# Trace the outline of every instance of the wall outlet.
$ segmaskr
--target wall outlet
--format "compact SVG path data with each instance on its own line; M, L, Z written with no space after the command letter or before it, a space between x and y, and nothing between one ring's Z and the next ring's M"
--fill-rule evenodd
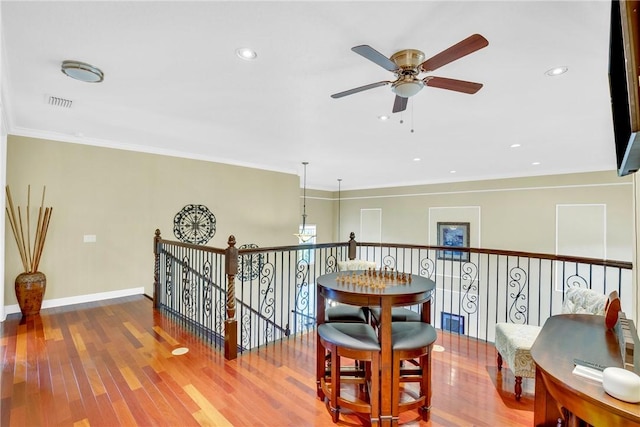
M84 235L83 238L83 242L86 243L91 243L96 242L96 235Z

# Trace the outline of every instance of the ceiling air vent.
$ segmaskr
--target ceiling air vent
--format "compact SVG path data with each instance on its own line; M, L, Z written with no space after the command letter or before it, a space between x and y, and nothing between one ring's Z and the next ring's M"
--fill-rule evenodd
M71 100L53 96L49 96L48 100L48 104L54 106L66 108L71 108L73 101Z

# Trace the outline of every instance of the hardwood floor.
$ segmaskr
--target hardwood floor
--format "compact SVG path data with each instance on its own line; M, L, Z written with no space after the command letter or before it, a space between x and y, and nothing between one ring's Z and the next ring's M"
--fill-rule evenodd
M42 311L39 316L10 315L0 326L2 364L0 420L2 426L205 426L334 426L323 402L317 399L315 385L315 333L311 333L289 339L238 357L235 361L225 361L223 356L153 310L151 301L141 295L113 300ZM508 370L503 370L503 383L496 371L495 350L492 345L439 331L438 343L446 351L433 353L433 393L431 422L422 422L415 411L403 413L400 420L402 426L531 426L533 421L533 384L526 384L521 402L516 402L512 394L514 379ZM352 415L341 416L338 426L362 426L360 419ZM189 347L188 353L175 357L170 351L179 347Z

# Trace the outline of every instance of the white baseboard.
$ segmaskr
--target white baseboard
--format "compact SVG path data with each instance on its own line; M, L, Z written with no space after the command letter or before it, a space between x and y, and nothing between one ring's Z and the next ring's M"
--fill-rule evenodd
M42 304L42 309L64 306L70 305L104 300L128 296L135 295L144 294L144 287L139 287L137 288L133 288L121 290L82 295L48 300L45 299ZM20 309L18 304L4 306L4 312L5 316L9 314L20 313ZM6 319L0 319L0 321L4 321Z

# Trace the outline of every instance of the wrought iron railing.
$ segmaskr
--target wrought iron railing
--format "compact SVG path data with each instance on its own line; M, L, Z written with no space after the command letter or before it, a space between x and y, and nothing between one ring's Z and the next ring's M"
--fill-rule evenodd
M157 307L179 320L216 346L225 350L226 357L234 358L237 352L260 347L268 343L315 328L315 285L317 277L337 270L339 262L354 258L373 261L380 267L431 278L437 285L432 298L431 323L438 328L492 342L495 323L504 321L540 325L551 315L560 313L565 289L571 286L581 286L607 294L614 290L618 292L622 301L631 304L632 286L631 263L627 262L488 249L393 244L363 243L355 241L353 234L350 242L326 244L303 244L295 246L260 248L248 244L235 249L235 240L231 235L228 248L221 249L163 240L158 230L155 239L155 279L154 300Z

